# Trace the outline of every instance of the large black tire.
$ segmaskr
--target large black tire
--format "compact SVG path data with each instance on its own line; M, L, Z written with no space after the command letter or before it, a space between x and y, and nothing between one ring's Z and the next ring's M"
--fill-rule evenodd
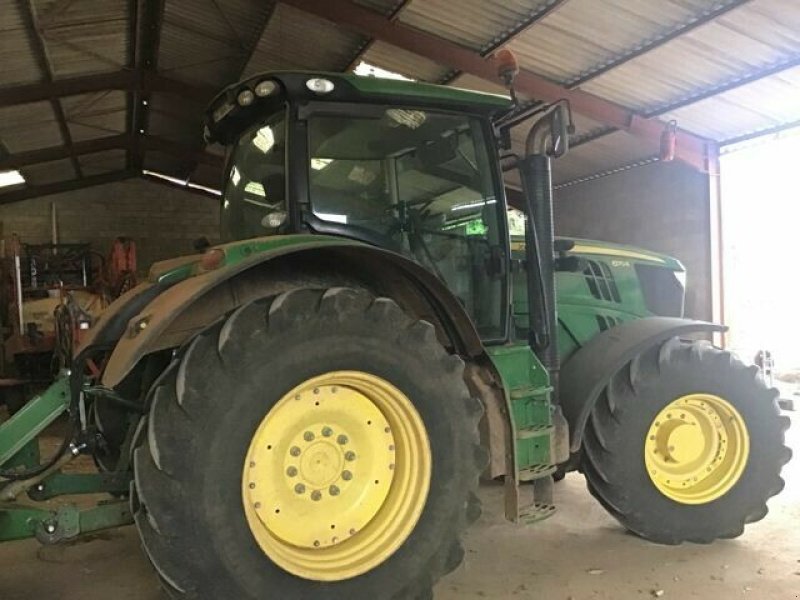
M781 467L791 458L791 452L784 444L784 433L790 421L781 416L776 402L777 392L765 386L755 367L747 367L728 352L702 342L688 342L674 338L663 344L644 352L614 376L594 407L584 435L582 465L590 491L609 512L630 531L646 539L662 544L678 544L684 542L709 543L718 538L733 538L742 534L745 524L761 520L767 513L766 500L783 490L784 483L780 476ZM737 409L745 421L750 440L750 454L742 475L732 488L718 499L699 505L679 503L662 494L650 479L645 465L643 449L648 430L656 415L673 400L692 393L713 394L726 400Z
M170 594L175 598L234 599L431 598L433 583L460 563L464 553L458 538L467 526L481 512L474 492L486 458L478 442L477 424L482 410L479 402L470 396L463 379L464 362L441 347L430 324L408 316L389 298L375 298L362 290L336 288L325 290L297 290L247 305L193 340L154 386L146 438L135 452L134 515L145 549ZM432 476L427 500L418 524L400 548L383 563L363 575L329 584L293 576L272 563L257 545L244 516L241 491L242 468L252 435L272 405L299 383L326 372L350 369L373 373L394 384L411 398L427 429L432 453Z

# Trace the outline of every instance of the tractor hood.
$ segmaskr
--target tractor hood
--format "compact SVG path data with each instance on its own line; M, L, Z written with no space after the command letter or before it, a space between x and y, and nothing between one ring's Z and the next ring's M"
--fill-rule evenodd
M571 242L575 245L567 251L567 255L581 255L587 258L598 257L604 257L611 260L627 260L661 266L671 270L683 272L685 268L679 260L673 257L632 246L600 241L562 237L557 239L561 243L566 244Z
M555 237L556 251L565 256L581 256L587 259L596 258L604 258L608 260L622 260L659 266L678 272L686 272L683 264L677 259L671 256L632 246L602 241L568 237ZM511 242L512 254L517 258L524 258L525 242L523 237L512 235Z

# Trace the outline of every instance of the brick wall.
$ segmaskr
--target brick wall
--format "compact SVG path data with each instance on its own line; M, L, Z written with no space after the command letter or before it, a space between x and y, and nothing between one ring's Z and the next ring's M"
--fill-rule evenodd
M0 235L7 240L13 232L19 234L23 243L50 243L50 205L54 202L57 208L59 229L59 241L65 243L90 242L94 250L107 254L114 239L119 236L127 236L136 240L140 272L146 272L152 262L193 252L192 241L201 236L206 236L214 243L218 238L219 204L217 200L141 179L133 179L125 181L0 206Z

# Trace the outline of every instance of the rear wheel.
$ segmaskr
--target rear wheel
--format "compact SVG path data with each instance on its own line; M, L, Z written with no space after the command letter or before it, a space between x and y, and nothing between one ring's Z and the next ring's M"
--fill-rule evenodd
M459 564L463 553L458 536L479 511L474 493L483 458L476 441L480 405L470 397L463 381L463 362L442 349L430 324L409 318L393 301L352 289L338 288L325 291L299 290L242 307L191 343L153 392L146 442L135 452L135 516L147 553L173 596L192 598L426 598L436 580Z
M766 501L784 487L779 473L792 454L783 444L788 419L779 415L775 391L766 387L754 367L747 367L729 353L704 343L673 340L647 351L614 376L594 407L585 433L583 449L583 468L590 491L628 530L658 543L675 544L685 541L708 543L717 538L732 538L741 534L745 524L762 519L767 513Z

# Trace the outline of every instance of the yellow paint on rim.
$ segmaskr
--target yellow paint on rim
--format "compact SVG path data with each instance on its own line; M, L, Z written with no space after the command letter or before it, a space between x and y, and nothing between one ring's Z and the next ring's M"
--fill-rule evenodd
M676 399L659 412L649 428L645 442L645 462L650 479L662 494L678 503L696 505L713 502L728 493L742 476L748 460L750 445L747 427L744 419L734 406L719 396L702 393L692 393Z
M265 416L252 438L243 467L242 496L246 518L252 534L263 552L277 565L296 576L316 581L341 581L372 570L388 559L413 532L427 500L432 469L430 443L423 421L409 398L394 385L375 375L358 371L335 371L309 379L285 394Z

